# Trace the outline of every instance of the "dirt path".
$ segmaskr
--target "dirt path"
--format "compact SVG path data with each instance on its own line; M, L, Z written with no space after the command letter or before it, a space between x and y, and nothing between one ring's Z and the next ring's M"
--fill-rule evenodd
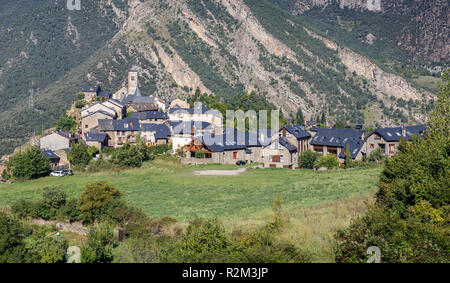
M60 231L67 232L72 232L77 233L83 235L87 235L89 231L89 229L85 227L80 223L73 223L71 224L67 223L63 223L56 221L48 221L40 219L32 219L31 222L38 225L53 225L63 229Z
M240 168L242 169L232 170L210 170L196 171L195 174L197 176L236 176L246 171L246 168Z

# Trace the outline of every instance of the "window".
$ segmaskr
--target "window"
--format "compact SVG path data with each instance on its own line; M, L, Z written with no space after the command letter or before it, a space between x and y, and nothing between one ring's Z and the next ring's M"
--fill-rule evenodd
M88 127L88 125L85 125L86 130Z
M131 80L134 81L135 79L135 77L133 76L131 76Z
M375 145L374 144L370 144L370 148L373 149L375 148Z
M235 151L234 153L233 151L233 159L237 159L237 154L239 153Z
M270 155L269 158L269 162L282 162L281 159L282 161L282 156L278 155Z
M395 152L395 144L390 144L389 147L389 152L390 154L394 154Z

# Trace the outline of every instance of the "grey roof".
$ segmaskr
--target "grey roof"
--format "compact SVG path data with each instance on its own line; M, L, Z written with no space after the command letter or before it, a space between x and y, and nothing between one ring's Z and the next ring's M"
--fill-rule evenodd
M286 139L282 137L279 138L279 143L289 151L290 153L297 152L297 147L293 145Z
M264 131L259 131L256 133L238 131L237 129L233 128L226 128L223 134L219 135L212 135L211 137L217 142L211 145L205 145L213 152L222 152L232 150L246 150L247 153L251 153L251 147L261 147L263 146L260 139L261 135L266 137L268 133L264 133ZM204 137L203 136L199 138L203 141ZM269 129L269 135L273 132Z
M83 92L95 92L97 93L101 91L101 87L100 86L90 85L84 85L79 89Z
M155 110L155 111L134 112L132 114L132 118L135 118L140 120L155 119L168 119L168 117L167 113L162 113L158 111Z
M141 125L141 131L152 132L156 133L155 134L155 138L158 139L166 139L171 136L171 132L169 128L164 124L144 123L142 124Z
M60 157L57 155L51 150L47 149L48 150L41 150L42 154L44 155L51 160L60 160Z
M310 138L311 136L304 128L303 126L299 125L293 125L291 126L285 126L286 130L293 135L299 140L300 139Z
M124 104L118 100L114 99L108 99L110 100L106 100L120 107L124 108L125 106L125 104Z
M137 69L135 65L133 65L130 70L130 72L137 72Z
M110 113L102 110L96 110L98 111L90 112L87 114L83 116L82 115L82 119L98 113L100 113L104 115L108 116L115 119L116 115Z
M316 134L309 144L313 145L334 147L338 147L342 149L339 154L339 158L345 158L345 150L349 145L352 158L355 159L358 154L365 143L365 141L361 138L364 132L351 129L348 128L344 129L335 129L337 128L330 129L318 128Z
M381 136L385 141L392 142L397 142L402 138L404 138L408 140L411 140L413 135L418 135L422 137L424 132L426 128L425 125L418 125L414 126L406 126L406 136L402 137L402 127L386 128L379 128L374 131L369 136L375 133Z
M106 140L107 136L108 135L104 133L100 133L90 132L84 134L85 140L88 142L104 142Z
M185 108L181 108L177 107L171 108L169 110L169 114L175 114L179 112L193 115L191 114L212 114L220 117L220 112L216 110L208 108L209 107L201 106L203 107Z
M191 134L192 130L193 127L195 132L195 130L205 130L213 127L210 123L206 122L194 121L196 122L190 121L169 121L169 125L171 126L173 133L174 134Z
M111 92L107 91L100 91L102 92L98 93L98 97L102 97L109 98L112 96Z
M155 99L154 97L150 97L131 95L127 95L122 101L122 103L126 105L133 104L150 104L155 103Z
M99 129L103 131L139 131L140 129L140 124L138 119L131 118L127 118L122 120L121 120L99 119L98 121Z

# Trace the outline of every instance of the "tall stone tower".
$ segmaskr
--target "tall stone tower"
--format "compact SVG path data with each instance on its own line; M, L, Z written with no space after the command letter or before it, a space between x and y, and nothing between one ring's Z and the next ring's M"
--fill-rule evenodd
M128 78L128 93L126 94L134 94L136 90L138 87L138 72L136 68L136 66L132 66L131 70L129 71Z

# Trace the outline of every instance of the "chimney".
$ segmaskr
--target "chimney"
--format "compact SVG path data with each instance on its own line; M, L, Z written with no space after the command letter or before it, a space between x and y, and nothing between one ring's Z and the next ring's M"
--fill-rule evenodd
M286 127L283 127L283 133L282 134L285 139L286 137Z
M404 126L401 127L402 133L402 137L406 137L407 134L406 127Z

